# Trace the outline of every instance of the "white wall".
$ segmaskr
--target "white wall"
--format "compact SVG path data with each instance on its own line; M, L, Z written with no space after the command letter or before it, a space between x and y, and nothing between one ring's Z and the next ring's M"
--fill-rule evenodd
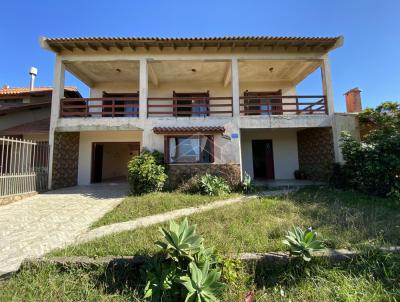
M78 185L89 185L91 178L91 170L92 148L92 143L97 142L139 142L142 147L142 131L92 131L88 131L86 132L80 132L79 151L78 174Z
M294 179L294 171L299 168L297 142L297 133L295 129L274 129L276 130L264 129L250 130L242 129L241 132L242 160L242 165L243 171L247 172L252 177L254 177L253 169L252 140L257 139L271 139L273 146L274 167L275 179Z

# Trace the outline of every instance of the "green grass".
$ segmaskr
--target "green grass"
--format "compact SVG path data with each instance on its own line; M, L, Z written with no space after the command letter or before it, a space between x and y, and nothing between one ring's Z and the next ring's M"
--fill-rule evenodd
M209 203L218 200L241 196L238 194L232 194L221 196L208 196L196 194L170 193L152 193L141 196L133 196L125 198L117 207L105 215L90 227L94 228L109 224L131 220L136 218L148 216L183 208L196 206Z
M205 238L206 244L215 246L220 253L256 252L279 251L285 249L282 240L287 230L293 225L297 225L305 227L312 226L323 238L328 239L330 247L357 249L365 246L400 245L400 208L391 205L389 200L368 196L353 192L343 192L326 189L305 189L285 197L266 198L250 201L244 204L236 204L219 209L190 216L189 221L198 225L198 230ZM153 254L158 251L153 242L160 239L160 235L158 231L159 224L151 227L111 235L86 243L55 251L50 254L59 256L80 255L95 256L118 255L134 255Z
M251 291L255 293L258 302L263 301L289 301L312 302L337 301L357 301L374 302L383 301L394 302L400 300L400 255L369 252L368 254L347 262L333 263L321 260L313 260L306 270L293 264L279 267L268 266L258 267L242 267L239 271L239 279L227 285L222 300L223 302L244 301L245 294ZM143 301L142 297L143 283L139 278L139 274L128 268L116 270L111 268L102 267L96 268L58 267L49 264L27 266L0 287L0 301Z

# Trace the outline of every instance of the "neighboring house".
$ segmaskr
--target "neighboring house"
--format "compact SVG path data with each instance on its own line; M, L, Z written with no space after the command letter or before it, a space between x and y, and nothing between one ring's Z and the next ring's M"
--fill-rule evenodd
M0 137L5 136L37 141L48 141L50 120L50 112L52 93L52 87L20 88L12 88L5 86L0 89ZM65 87L65 97L82 97L75 87Z
M52 166L49 184L54 188L78 184L84 185L126 175L126 163L141 148L156 149L164 153L170 177L175 184L196 172L210 170L228 173L239 181L245 172L256 179L293 179L295 169L308 169L314 178L319 178L318 173L330 162L342 160L338 143L340 123L354 123L354 116L348 115L339 118L335 115L328 53L343 44L343 37L323 38L289 37L161 38L41 38L41 46L56 53L56 60L50 131L50 162ZM64 88L64 73L66 69L90 87L90 98L65 99L60 93ZM320 88L310 95L300 96L296 94L296 86L319 67L322 77Z

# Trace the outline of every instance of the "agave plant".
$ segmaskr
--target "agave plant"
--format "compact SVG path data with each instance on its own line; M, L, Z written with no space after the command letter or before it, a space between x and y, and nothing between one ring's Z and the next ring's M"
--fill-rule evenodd
M157 301L174 301L179 300L179 296L180 292L176 285L175 281L179 276L177 267L172 263L164 263L160 258L154 258L151 262L147 264L146 271L146 285L144 291L144 298L150 301L156 302Z
M283 243L288 246L290 254L293 255L302 257L302 259L306 261L311 261L312 253L316 251L323 250L325 246L323 241L317 239L317 233L313 231L311 227L304 231L299 227L293 227L293 231L288 231L286 238L286 240L283 240Z
M216 270L209 270L209 264L207 260L202 269L198 268L196 264L192 261L189 265L190 274L185 276L180 277L180 281L182 285L186 288L187 292L185 302L212 302L219 301L218 297L224 288L224 284L218 281L220 279L221 273Z
M203 238L196 233L196 225L189 226L187 218L185 218L182 223L179 224L171 220L169 227L169 231L164 228L160 228L160 231L164 237L164 241L159 241L155 243L160 247L167 253L168 257L172 259L177 262L183 257L194 261L193 255L199 252L202 246Z

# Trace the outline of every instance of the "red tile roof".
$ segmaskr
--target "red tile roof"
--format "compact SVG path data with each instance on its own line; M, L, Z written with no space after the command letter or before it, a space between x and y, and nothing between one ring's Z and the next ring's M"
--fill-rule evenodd
M39 120L32 122L27 123L18 125L7 129L1 130L0 133L2 135L22 135L25 133L48 133L49 131L50 120L49 118L47 119Z
M152 131L156 134L194 134L198 133L205 134L210 134L223 133L226 129L222 126L199 126L195 127L154 127Z
M52 92L52 87L36 87L32 90L31 91L29 87L2 87L4 88L0 88L0 97L3 96L9 96L28 95L37 93L41 93ZM65 90L68 91L74 92L78 92L78 91L77 87L73 86L64 86Z

